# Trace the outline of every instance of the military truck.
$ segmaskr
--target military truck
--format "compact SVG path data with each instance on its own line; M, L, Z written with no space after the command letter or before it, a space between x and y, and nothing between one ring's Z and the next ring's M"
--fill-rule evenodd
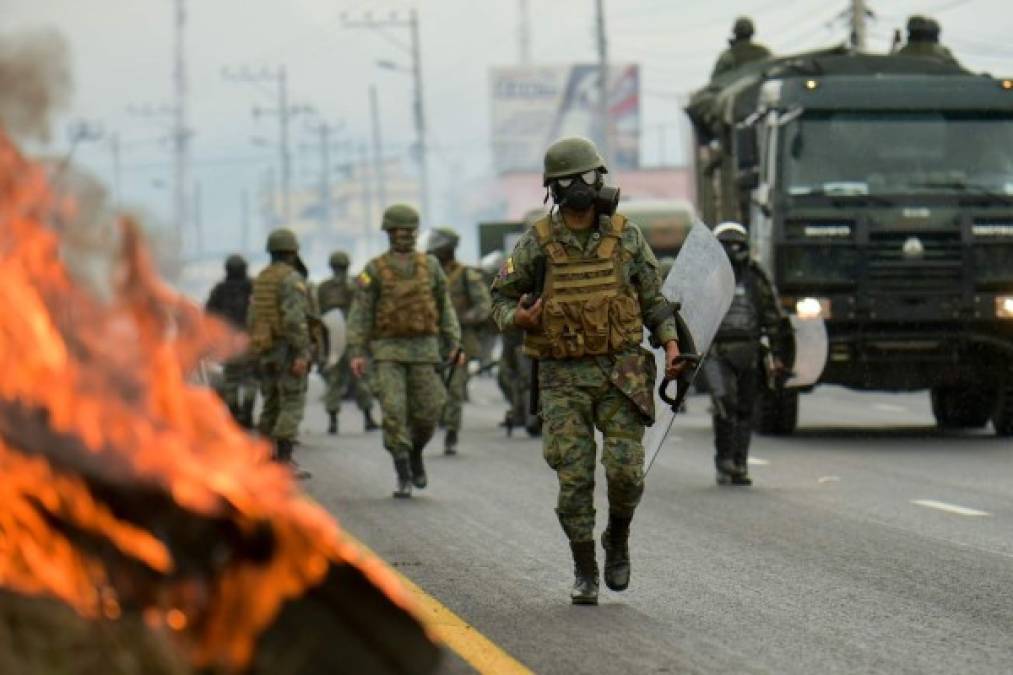
M738 220L748 227L755 255L773 277L787 311L825 318L830 341L828 361L820 381L862 390L900 391L929 390L937 424L947 428L981 428L992 422L997 435L1013 434L1013 80L981 75L933 59L858 53L842 47L751 63L716 79L694 95L686 109L694 125L697 199L705 223ZM788 433L796 427L798 392L781 390L766 393L758 407L759 426L765 432Z

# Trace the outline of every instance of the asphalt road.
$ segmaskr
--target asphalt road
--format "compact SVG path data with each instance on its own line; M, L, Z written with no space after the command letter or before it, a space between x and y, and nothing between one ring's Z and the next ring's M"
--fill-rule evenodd
M1013 673L1013 444L985 432L940 434L933 426L927 394L861 394L827 386L803 398L799 433L787 438L754 437L753 488L716 487L713 476L711 435L706 399L694 397L649 477L645 497L632 527L632 587L621 595L603 588L599 607L573 607L568 600L572 563L554 512L556 478L542 460L540 442L517 433L509 440L497 425L504 408L491 379L475 380L458 457L444 457L439 436L428 450L429 487L410 500L392 500L393 470L378 433L366 434L352 401L341 412L342 435L328 437L321 405L312 402L297 458L316 474L306 487L349 531L532 671L551 673ZM469 672L463 662L450 653L445 672ZM599 532L607 509L599 466Z

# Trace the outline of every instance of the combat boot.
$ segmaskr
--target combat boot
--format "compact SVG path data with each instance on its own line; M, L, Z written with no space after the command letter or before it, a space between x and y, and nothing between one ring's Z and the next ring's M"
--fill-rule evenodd
M294 477L298 480L305 480L311 478L312 474L308 471L300 468L293 458L293 448L294 444L292 440L282 439L276 439L275 460L282 464L286 465L291 470Z
M411 486L412 482L412 473L407 459L397 459L393 461L396 474L397 485L392 497L399 498L410 498L412 494Z
M375 421L372 415L372 409L368 409L363 412L364 418L364 428L366 432L373 431L379 429L379 425Z
M422 489L427 486L427 478L422 455L424 445L417 442L415 442L410 453L410 460L411 480L413 485L417 488Z
M457 454L458 432L453 429L447 429L444 441L444 451L445 455L451 456Z
M734 464L735 469L731 476L731 484L737 486L752 486L752 481L748 471L748 461L744 458L741 459L737 458Z
M336 412L329 412L329 421L328 434L332 435L336 435L338 432L338 420Z
M736 471L735 464L731 458L720 456L715 457L716 474L716 481L718 485L731 485Z
M594 541L582 541L580 542L570 542L571 551L573 556L575 580L571 593L572 604L579 605L598 605L599 571L597 566Z
M619 516L610 513L608 526L602 534L601 542L605 553L604 578L606 586L613 591L624 591L629 585L631 569L628 543L631 518Z

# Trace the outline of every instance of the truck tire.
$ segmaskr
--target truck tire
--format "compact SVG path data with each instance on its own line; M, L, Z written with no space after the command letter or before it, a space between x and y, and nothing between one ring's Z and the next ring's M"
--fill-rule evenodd
M1013 378L1010 378L1000 390L997 399L994 411L992 415L992 421L996 435L1003 437L1013 436Z
M766 435L789 435L797 428L799 400L799 392L794 390L780 390L773 392L763 387L756 401L755 416L756 429L758 433Z
M937 387L932 389L930 395L933 413L939 427L945 429L964 429L983 428L988 422L990 414L995 408L995 396L989 392L968 388Z

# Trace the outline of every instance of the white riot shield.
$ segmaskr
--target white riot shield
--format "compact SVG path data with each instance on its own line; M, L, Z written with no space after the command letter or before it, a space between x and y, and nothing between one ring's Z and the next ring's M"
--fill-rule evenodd
M655 350L658 379L662 384L655 391L656 422L645 434L645 474L649 471L669 432L680 404L699 370L733 298L735 286L734 273L727 255L708 227L698 222L691 228L669 273L662 286L662 294L672 303L679 303L680 352L698 357L678 381L678 393L675 399L665 400L662 395L667 382L664 378L665 358L663 350Z
M322 323L325 325L328 331L329 349L327 363L327 367L332 367L337 364L345 352L347 341L346 322L342 311L337 308L333 308L324 314L321 318Z
M827 363L829 348L828 336L824 320L820 318L801 319L796 315L791 315L789 319L793 330L794 342L794 362L791 366L791 374L784 384L785 388L799 388L813 385L818 381Z

